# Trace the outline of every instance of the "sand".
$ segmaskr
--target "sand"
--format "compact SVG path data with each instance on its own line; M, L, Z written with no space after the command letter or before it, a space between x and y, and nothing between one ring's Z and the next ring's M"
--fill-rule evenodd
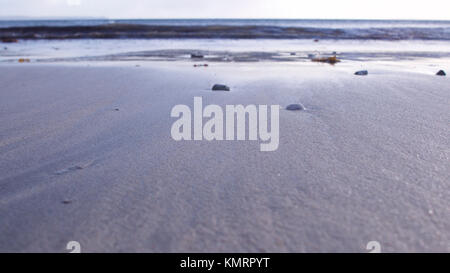
M365 252L368 241L379 241L383 252L421 252L450 251L450 106L449 78L433 76L434 67L423 73L369 66L369 77L360 77L352 75L361 65L257 63L239 64L216 63L206 68L193 68L191 63L172 63L144 62L137 68L134 63L0 64L0 252L67 252L66 245L71 240L79 241L84 252ZM258 141L174 141L170 135L172 107L177 104L193 105L193 96L202 96L205 104L278 104L284 107L295 102L306 106L306 111L294 112L280 110L280 146L276 152L260 152ZM232 88L232 92L210 92L214 83L224 83Z

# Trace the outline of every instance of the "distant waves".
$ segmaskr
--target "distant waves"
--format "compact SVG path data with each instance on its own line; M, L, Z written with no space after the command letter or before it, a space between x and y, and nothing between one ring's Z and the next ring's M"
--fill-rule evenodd
M7 39L120 39L183 39L188 38L213 39L332 39L375 40L450 40L450 28L442 27L429 28L419 27L349 28L327 28L305 27L295 27L244 25L240 26L230 25L206 25L202 26L196 25L179 26L175 25L149 25L116 23L92 26L37 26L0 28L0 39Z

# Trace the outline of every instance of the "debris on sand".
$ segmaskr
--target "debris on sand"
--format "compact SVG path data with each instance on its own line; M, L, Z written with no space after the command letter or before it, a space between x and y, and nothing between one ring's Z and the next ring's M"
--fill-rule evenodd
M354 73L355 75L364 76L368 75L368 71L366 70L360 70L362 71L358 71Z
M66 199L62 201L62 204L67 204L65 205L70 204L73 202L70 200L69 200Z
M113 109L116 111L120 111L120 109L118 108Z
M204 55L195 53L193 53L192 55L191 53L191 58L198 58L196 59L204 58Z
M291 56L295 56L297 54L295 52L291 52L290 54Z
M222 84L215 84L212 88L213 91L230 91L230 87L227 86Z
M330 57L318 57L312 58L312 61L315 62L319 62L333 64L340 62L340 60L336 57L338 56L332 56Z
M314 42L319 42L319 39L314 39Z
M286 109L286 110L293 111L301 111L305 109L305 107L303 105L299 104L291 104L287 106Z
M207 67L210 65L206 64L195 64L192 66L197 67Z
M445 71L441 70L439 72L438 71L436 75L441 76L446 76L446 75Z
M17 39L11 38L3 38L0 40L4 43L17 43L18 41Z
M29 63L30 61L30 59L21 58L17 61L20 63Z

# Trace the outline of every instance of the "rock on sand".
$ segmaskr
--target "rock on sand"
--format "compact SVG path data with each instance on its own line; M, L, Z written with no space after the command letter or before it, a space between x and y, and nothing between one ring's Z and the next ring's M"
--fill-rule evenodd
M438 71L436 75L441 76L446 76L446 75L445 71L441 70L439 72Z
M291 104L287 106L286 109L286 110L293 111L300 111L305 109L303 105L299 104Z
M227 86L222 84L215 84L212 88L213 91L230 91L230 87Z
M360 70L362 71L358 71L354 73L355 75L364 76L368 75L368 71L366 70Z

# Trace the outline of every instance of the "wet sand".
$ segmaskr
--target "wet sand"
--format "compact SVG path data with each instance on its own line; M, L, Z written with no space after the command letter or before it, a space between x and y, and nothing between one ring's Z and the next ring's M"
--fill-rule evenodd
M12 64L0 64L0 252L65 252L67 241L79 241L84 252L364 252L368 241L380 241L383 252L421 252L450 251L450 124L450 82L448 78L433 76L434 67L425 73L403 71L381 67L369 67L370 76L360 77L352 75L361 65L344 64L335 66L316 64L255 63L239 64L217 63L205 68L193 68L192 63L176 62L171 63L145 62L138 67L130 63ZM284 107L292 103L302 103L307 111L293 112L280 110L280 146L276 152L260 152L258 141L174 141L169 134L174 118L169 117L172 106L179 104L193 105L193 96L203 96L203 104L278 104ZM214 83L224 83L232 88L232 92L210 92Z

